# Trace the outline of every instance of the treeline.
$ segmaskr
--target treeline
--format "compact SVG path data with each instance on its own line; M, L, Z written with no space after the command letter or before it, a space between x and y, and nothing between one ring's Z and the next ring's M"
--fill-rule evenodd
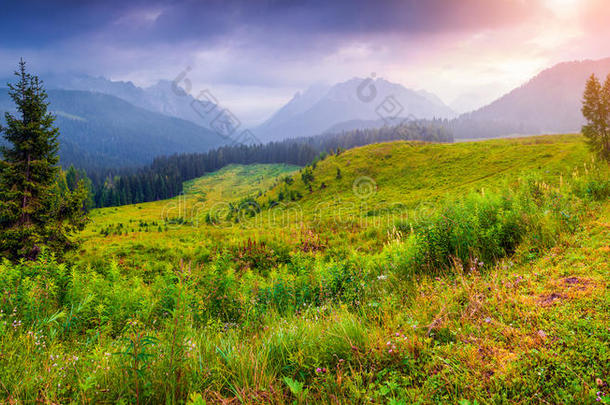
M453 136L441 125L442 121L421 121L407 123L398 126L348 131L340 133L290 139L265 144L224 146L204 153L180 154L155 158L151 165L139 169L105 170L91 171L89 175L93 185L93 199L96 207L104 207L138 203L170 198L182 192L182 183L186 181L220 169L229 164L280 163L304 166L315 160L320 154L381 142L397 140L419 140L427 142L453 142Z

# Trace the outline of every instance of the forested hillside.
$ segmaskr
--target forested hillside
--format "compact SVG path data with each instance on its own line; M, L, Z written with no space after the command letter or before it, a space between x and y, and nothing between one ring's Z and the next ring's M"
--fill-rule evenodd
M409 123L394 127L385 127L378 129L356 130L334 134L292 139L264 144L226 146L203 153L182 154L156 157L150 165L137 169L111 170L90 170L88 174L94 184L94 199L97 207L113 206L151 201L173 197L181 193L183 182L217 170L229 164L278 163L297 165L307 165L320 156L342 149L346 149L378 142L394 140L420 140L426 142L452 142L452 136L435 122L422 121Z
M168 153L203 152L226 143L224 139L214 132L184 120L167 116L137 107L119 98L105 94L83 91L49 90L50 111L57 117L56 123L60 130L60 162L65 168L72 164L80 168L89 170L101 168L137 167L150 163L154 157ZM0 111L14 111L6 89L0 89Z
M592 73L603 79L610 73L610 58L561 63L543 71L527 82L490 104L450 122L448 126L456 138L486 138L516 134L532 134L577 132L584 122L581 112L582 91L588 78Z

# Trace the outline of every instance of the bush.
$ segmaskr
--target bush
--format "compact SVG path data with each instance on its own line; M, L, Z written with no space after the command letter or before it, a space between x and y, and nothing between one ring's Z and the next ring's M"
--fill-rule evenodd
M417 215L413 221L397 223L394 228L403 234L409 234L409 238L402 237L398 244L389 244L384 250L387 259L404 273L421 271L434 272L452 267L456 261L465 265L492 263L515 252L520 244L534 254L553 245L562 231L575 231L580 221L579 215L586 211L578 196L591 199L604 198L607 192L607 181L593 180L575 183L573 195L569 187L555 188L535 178L525 178L515 187L506 189L504 193L478 193L467 195L463 200L450 200L425 216Z

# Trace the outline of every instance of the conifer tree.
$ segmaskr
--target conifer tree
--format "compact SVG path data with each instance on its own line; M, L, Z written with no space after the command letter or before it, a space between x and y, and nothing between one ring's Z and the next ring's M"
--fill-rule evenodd
M66 186L65 177L58 165L58 140L59 130L53 126L55 118L48 111L47 95L38 77L27 73L25 61L21 60L16 75L18 79L16 84L9 84L9 94L16 107L17 114L5 113L6 126L0 127L0 131L8 145L0 148L0 254L13 260L23 258L35 259L44 247L59 256L75 245L70 239L71 233L84 227L86 219L82 206L88 193L82 181L73 192Z
M582 133L587 139L591 149L597 153L603 158L610 161L610 74L607 78L603 87L595 75L591 75L587 82L583 98L582 112L587 122L582 128Z

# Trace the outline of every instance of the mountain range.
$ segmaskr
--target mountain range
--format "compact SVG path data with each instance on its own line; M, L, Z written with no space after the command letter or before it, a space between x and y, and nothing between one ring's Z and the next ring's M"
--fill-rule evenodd
M136 166L147 164L156 156L175 153L202 152L224 144L225 140L213 131L194 124L189 121L165 115L138 107L120 98L111 95L90 91L49 89L48 93L51 111L56 117L56 124L60 129L60 160L63 166L71 164L84 168L102 168ZM0 89L0 111L14 112L14 106L8 94L8 88Z
M49 88L68 90L77 90L107 94L117 97L138 107L169 116L189 121L200 126L209 127L209 120L196 108L197 102L191 94L170 80L161 80L149 87L139 87L129 81L114 81L101 77L96 77L85 75L52 75L44 78L45 85ZM211 102L209 108L212 109L216 104ZM208 101L202 97L201 101Z
M302 93L298 92L291 100L254 131L262 140L272 140L315 135L331 131L335 127L347 122L381 120L384 124L391 125L410 117L419 119L450 118L457 115L435 95L424 91L415 91L398 84L392 83L380 78L371 79L354 78L332 86L318 84L311 87Z
M423 90L413 90L380 78L355 78L334 85L316 84L297 94L261 125L251 130L263 142L306 136L394 125L407 118L426 119L441 119L457 139L472 138L486 138L523 134L578 132L583 122L580 110L581 98L587 78L593 73L602 78L610 73L610 58L562 63L545 70L521 86L488 105L460 116L435 95ZM204 151L227 143L211 126L211 115L201 113L218 108L212 99L200 98L201 103L171 81L163 80L152 86L143 88L130 83L83 75L43 76L49 94L51 109L57 116L57 123L61 130L61 156L63 164L75 164L82 167L111 167L134 166L149 163L156 155ZM0 112L13 109L5 89L0 89Z

